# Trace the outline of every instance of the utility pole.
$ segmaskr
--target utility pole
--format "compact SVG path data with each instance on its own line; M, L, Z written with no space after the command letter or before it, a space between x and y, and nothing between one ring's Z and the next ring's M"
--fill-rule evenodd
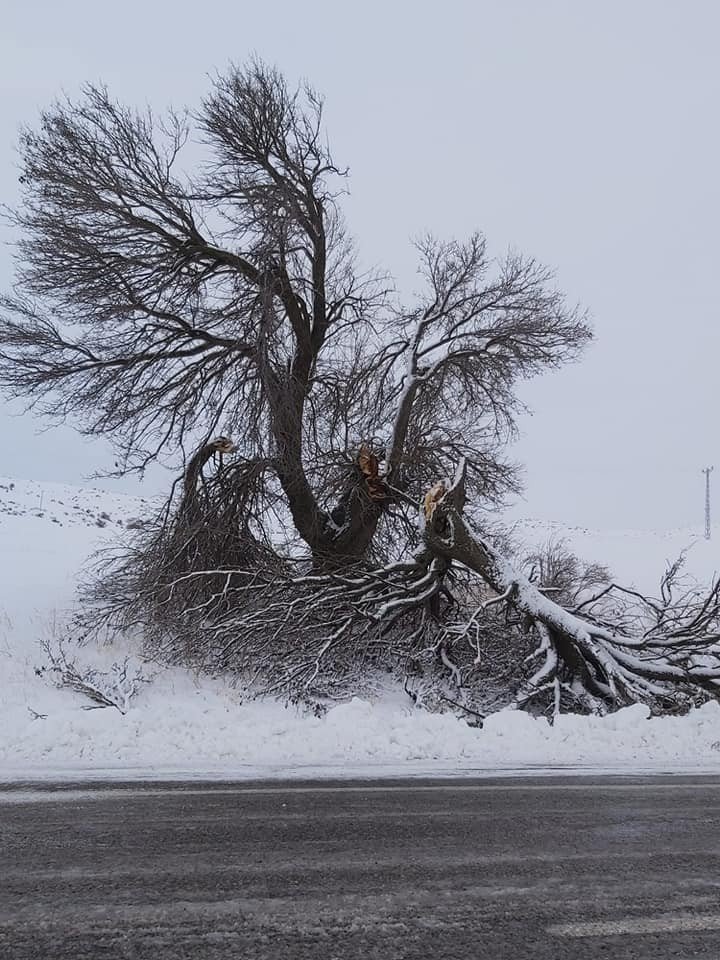
M711 522L710 499L710 475L714 468L710 466L703 469L702 472L705 476L705 539L709 540L711 537Z

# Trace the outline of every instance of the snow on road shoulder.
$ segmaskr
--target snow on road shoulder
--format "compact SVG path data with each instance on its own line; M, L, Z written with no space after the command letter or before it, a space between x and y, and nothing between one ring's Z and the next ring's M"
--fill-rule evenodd
M249 776L268 772L325 768L334 775L370 769L401 774L417 768L428 774L509 768L572 767L633 770L694 768L720 772L720 703L707 704L684 717L649 718L645 707L633 706L606 718L563 716L553 725L518 711L503 711L488 718L481 730L449 714L431 714L392 698L372 703L357 698L331 708L324 717L316 717L273 700L241 702L237 694L221 682L192 678L180 670L166 670L141 692L133 708L125 716L113 709L84 710L80 698L64 691L51 691L33 708L47 717L35 719L18 704L4 714L0 739L0 778L53 776L64 770L78 774L113 768L118 776L147 776L173 770L186 775L204 771L215 776Z
M72 603L76 570L97 545L141 512L142 502L97 491L34 485L20 491L8 481L0 485L0 779L91 776L141 777L154 776L247 777L265 775L381 775L473 773L558 767L588 770L720 770L720 704L708 704L684 717L649 718L647 709L637 705L606 718L563 716L553 725L520 712L503 711L488 718L481 730L450 714L436 715L417 709L402 692L391 692L374 703L356 698L332 707L322 718L273 700L247 700L228 683L174 669L144 667L155 674L152 684L142 684L127 715L113 709L85 709L92 704L78 694L54 688L34 670L42 661L37 640ZM86 653L106 666L127 652L108 649ZM613 557L587 552L588 558L613 562Z

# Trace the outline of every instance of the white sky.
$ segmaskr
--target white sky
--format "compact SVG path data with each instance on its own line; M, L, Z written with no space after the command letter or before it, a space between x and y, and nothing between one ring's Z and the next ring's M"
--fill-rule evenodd
M526 464L527 493L515 512L598 527L703 525L703 465L717 461L720 483L720 444L716 430L718 329L717 297L720 148L718 124L720 4L710 0L461 0L347 3L280 0L265 5L237 0L198 4L180 0L126 0L121 5L81 0L11 0L3 6L0 40L0 200L15 200L17 129L63 90L73 95L85 80L104 80L117 97L133 103L196 105L207 88L207 74L256 53L294 78L305 75L327 98L327 125L337 159L352 168L347 217L365 259L391 269L408 292L413 289L415 261L407 239L423 231L460 238L478 226L498 253L510 245L557 268L560 287L591 308L598 340L578 365L529 384L523 392L536 414L522 421L523 437L512 453ZM0 475L76 482L113 464L109 448L60 428L34 436L42 424L28 416L11 417L7 405L0 407ZM0 248L0 285L7 289L12 277L11 249Z

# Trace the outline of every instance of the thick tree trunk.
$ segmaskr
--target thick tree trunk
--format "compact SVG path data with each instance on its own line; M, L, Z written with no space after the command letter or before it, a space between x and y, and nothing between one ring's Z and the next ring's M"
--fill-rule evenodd
M316 568L334 569L355 565L366 557L375 536L378 524L389 498L386 485L379 475L377 458L367 446L361 445L356 462L336 506L330 514L326 537L313 551Z

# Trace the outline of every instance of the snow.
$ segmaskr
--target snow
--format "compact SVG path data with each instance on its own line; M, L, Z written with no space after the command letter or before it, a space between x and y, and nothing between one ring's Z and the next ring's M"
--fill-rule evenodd
M703 582L709 582L713 575L720 572L720 525L715 526L712 540L705 540L701 528L680 528L669 530L615 530L601 531L555 522L521 519L514 524L514 537L520 544L537 545L552 539L565 541L570 550L583 559L606 564L617 581L627 586L650 592L657 592L660 578L666 566L684 552L686 556L684 572Z
M684 717L649 718L647 708L636 705L604 718L563 715L553 725L518 711L504 710L488 718L480 730L448 714L431 714L415 707L402 691L390 690L374 703L357 698L336 705L320 718L274 700L251 700L225 680L196 676L179 669L142 664L141 669L153 682L141 685L126 715L114 709L85 709L91 703L79 695L54 687L34 670L44 661L38 640L58 632L71 605L78 572L86 558L101 544L115 541L147 507L147 502L101 491L0 479L0 780L52 778L217 778L409 775L536 773L542 770L644 772L651 771L720 772L720 703L707 704ZM552 534L565 535L580 555L615 566L633 556L635 581L648 576L653 583L666 561L688 543L688 532L599 534L528 522L521 526L529 541L540 542ZM698 539L687 564L706 580L714 573L713 544ZM121 648L85 649L81 655L104 667L128 655L139 664L137 651L126 645Z

